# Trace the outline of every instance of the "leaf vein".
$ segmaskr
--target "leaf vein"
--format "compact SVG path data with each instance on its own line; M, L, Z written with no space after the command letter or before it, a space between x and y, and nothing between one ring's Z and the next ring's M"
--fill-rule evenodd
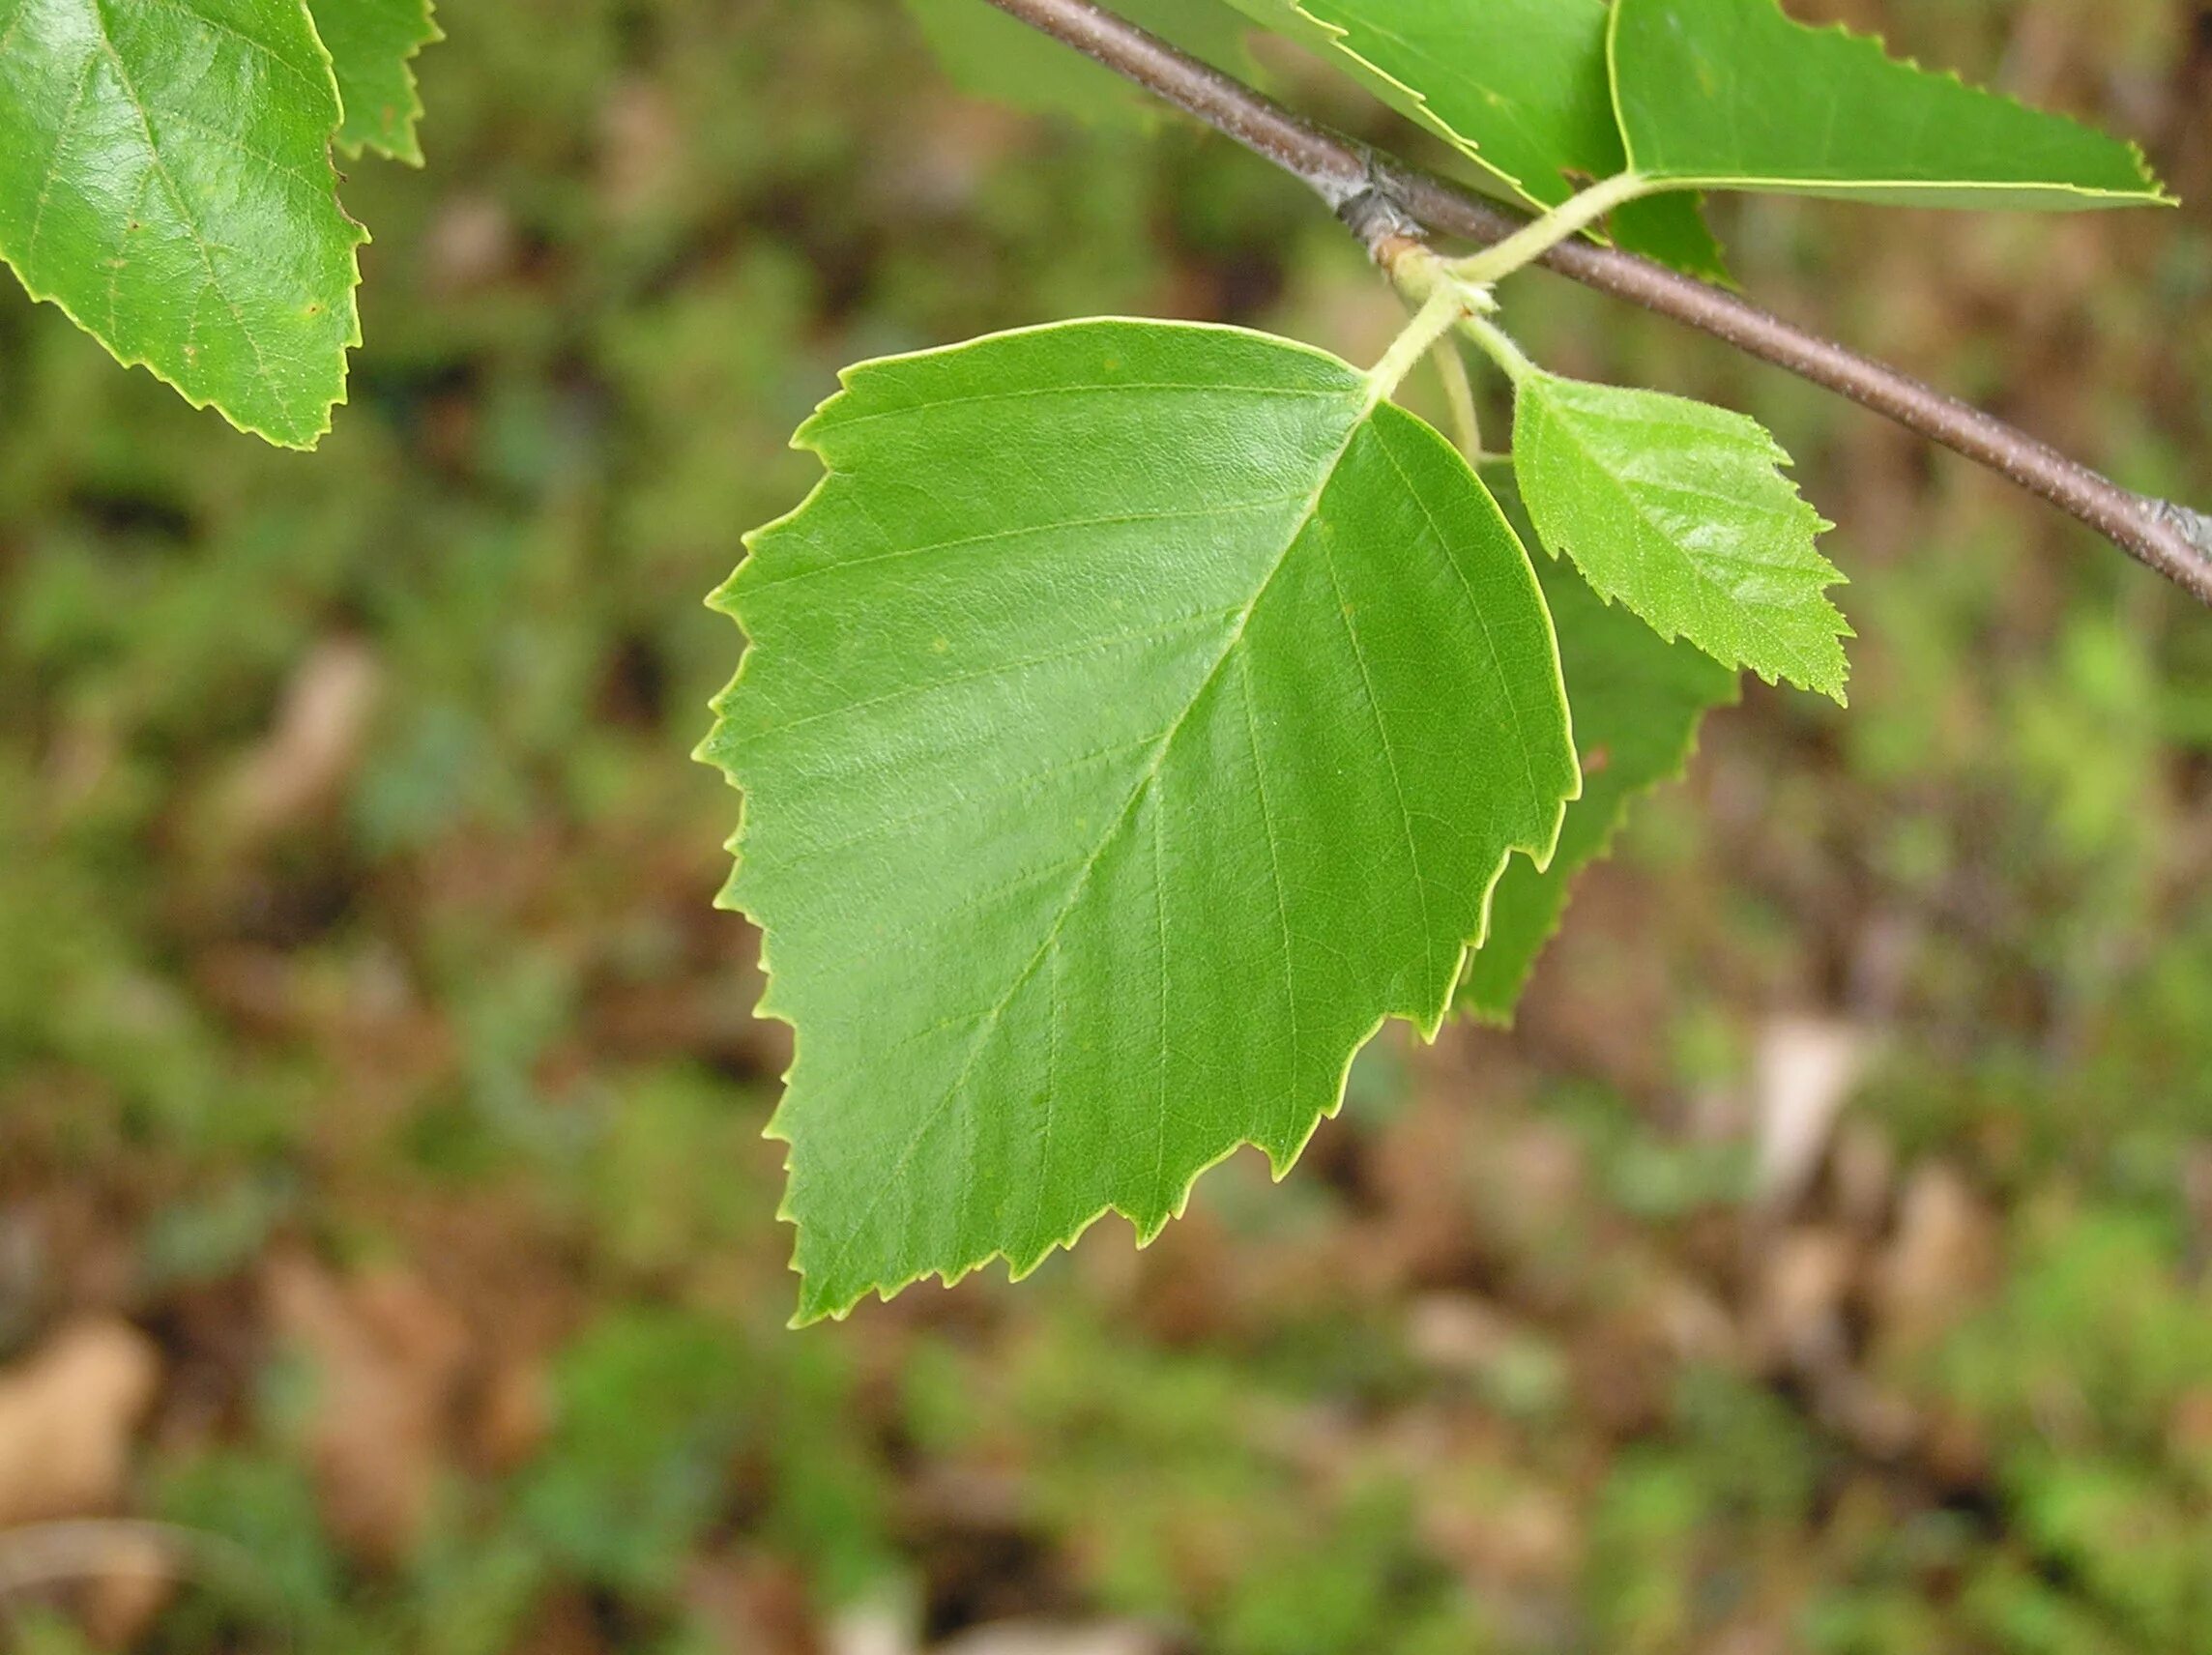
M1324 467L1300 518L1284 538L1283 548L1258 586L1242 619L1182 711L1159 737L1148 766L1136 781L1121 809L1073 881L1054 915L1044 939L981 1022L957 1077L922 1114L889 1175L871 1193L856 1220L837 1240L823 1270L836 1274L880 1209L887 1192L902 1178L923 1141L965 1088L997 1023L1061 936L1069 917L1108 851L1120 838L1146 793L1155 785L1170 751L1198 706L1206 699L1244 638L1253 615L1266 598L1321 508L1323 498L1360 431L1368 426L1373 409L1365 409L1349 423L1344 438Z

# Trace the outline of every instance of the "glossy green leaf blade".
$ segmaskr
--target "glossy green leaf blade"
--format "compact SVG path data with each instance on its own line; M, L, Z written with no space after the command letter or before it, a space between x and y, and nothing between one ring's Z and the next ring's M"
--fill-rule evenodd
M331 55L344 112L336 142L347 155L359 156L365 148L420 167L423 160L415 127L423 112L411 63L422 46L444 38L432 16L431 0L309 0L316 29Z
M1533 205L1546 209L1563 202L1583 181L1612 177L1627 166L1608 81L1606 0L1234 0L1252 19L1318 50L1386 102L1450 143ZM1703 275L1722 274L1721 256L1693 199L1670 195L1633 204L1615 218L1614 230L1622 245Z
M1340 1095L1351 1056L1389 1015L1439 1024L1509 851L1548 857L1577 774L1550 622L1521 544L1466 464L1430 427L1372 396L1366 377L1325 354L1254 334L1188 325L1099 320L1031 331L859 367L800 436L830 475L798 513L751 537L751 556L716 599L751 640L703 753L746 792L728 900L762 924L771 981L763 1010L796 1025L798 1055L773 1132L786 1140L803 1319L835 1314L931 1272L951 1279L1002 1254L1023 1272L1110 1209L1150 1236L1180 1208L1197 1175L1246 1141L1286 1168Z
M288 446L311 446L343 393L346 349L357 342L355 249L365 234L339 210L328 149L340 116L331 67L300 0L17 0L11 11L0 1L0 251L34 297L56 302L126 364L145 364L200 407L212 403L239 426Z
M2139 149L2073 122L1888 57L1877 40L1795 23L1771 0L1618 0L1614 18L1613 62L1617 111L1634 169L1650 180L1687 187L1806 193L1906 205L2062 209L2145 205L2166 199Z
M1667 639L1685 637L1721 662L1844 699L1848 666L1842 641L1851 629L1824 593L1844 579L1815 545L1827 527L1784 473L1790 459L1760 423L1736 413L1664 393L1598 386L1530 370L1518 383L1514 449L1519 487L1545 546L1570 557L1601 596L1622 602Z
M982 0L904 0L907 10L952 81L965 92L1033 113L1070 118L1096 126L1142 125L1167 114L1167 106L1109 70ZM1258 73L1244 45L1244 20L1222 0L1119 0L1115 12L1219 69L1250 80Z
M1585 779L1583 797L1569 807L1557 854L1547 868L1516 856L1495 893L1488 938L1469 961L1460 995L1460 1007L1490 1022L1508 1023L1543 949L1557 930L1578 874L1607 855L1635 799L1683 772L1706 712L1738 700L1739 678L1686 642L1662 640L1632 613L1600 599L1574 567L1563 560L1539 559L1536 569L1555 622Z

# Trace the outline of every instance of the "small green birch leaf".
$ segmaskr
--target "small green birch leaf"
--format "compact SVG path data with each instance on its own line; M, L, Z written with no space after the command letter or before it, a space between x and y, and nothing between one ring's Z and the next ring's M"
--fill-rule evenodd
M1096 126L1147 125L1166 115L1168 107L1097 63L982 0L905 0L906 9L955 85L969 94L1032 113L1070 118ZM1221 0L1119 0L1117 14L1215 66L1248 80L1258 72L1246 48L1244 21Z
M316 28L332 58L344 112L336 142L349 157L368 149L418 167L423 162L415 125L423 113L411 62L422 47L444 38L433 18L430 0L309 0Z
M1529 369L1518 382L1513 453L1522 495L1545 547L1570 557L1600 596L1622 602L1667 640L1683 636L1729 668L1753 670L1771 683L1780 678L1844 702L1848 666L1842 640L1853 634L1825 592L1845 578L1816 548L1826 525L1784 473L1790 459L1759 422L1732 412L1660 392L1592 385Z
M1555 622L1585 779L1583 797L1569 807L1557 854L1547 869L1517 856L1497 888L1487 941L1470 959L1459 996L1460 1008L1488 1022L1508 1024L1539 956L1558 928L1577 874L1607 855L1635 799L1681 773L1694 750L1704 714L1739 699L1739 678L1684 641L1664 642L1631 612L1601 600L1570 564L1544 558L1535 566Z
M1350 1059L1390 1015L1439 1027L1510 851L1548 859L1578 777L1550 621L1522 545L1457 451L1341 361L1291 342L1225 328L1108 320L1043 328L858 367L798 436L829 474L797 513L750 537L750 556L715 599L751 641L702 752L746 793L726 900L762 925L771 984L762 1011L795 1024L798 1055L771 1132L786 1141L802 1321L836 1314L933 1272L952 1280L1000 1255L1024 1273L1111 1209L1150 1239L1183 1205L1198 1174L1248 1142L1286 1171L1322 1118L1337 1109Z
M1690 188L1801 193L1924 207L2074 209L2159 204L2168 199L2139 149L2076 123L1889 57L1877 40L1795 23L1771 0L1618 0L1614 15L1612 53L1616 105L1633 169L1655 183Z
M55 302L127 365L144 364L199 407L213 404L236 425L288 447L312 447L344 393L346 349L358 343L356 249L366 234L339 209L329 148L341 113L331 66L301 0L0 0L0 251L34 298Z
M1537 208L1557 207L1586 180L1608 178L1626 169L1626 159L1614 111L1607 69L1607 0L1232 0L1251 18L1320 52L1388 104L1437 134ZM1723 260L1695 200L1679 194L1631 203L1615 216L1613 229L1621 246L1704 276L1725 276Z

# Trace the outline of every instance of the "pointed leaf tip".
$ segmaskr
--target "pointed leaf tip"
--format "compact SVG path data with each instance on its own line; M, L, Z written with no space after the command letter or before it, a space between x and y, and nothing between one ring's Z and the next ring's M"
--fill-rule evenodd
M331 58L344 112L335 141L342 152L354 158L369 150L417 167L424 162L416 127L423 112L412 63L422 47L445 38L433 17L431 0L309 0L316 29Z

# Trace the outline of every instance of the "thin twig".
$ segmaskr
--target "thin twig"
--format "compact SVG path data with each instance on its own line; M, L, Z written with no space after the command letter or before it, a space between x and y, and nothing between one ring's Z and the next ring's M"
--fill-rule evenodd
M1824 387L1998 473L2068 512L2208 606L2212 606L2212 517L2133 492L2021 430L1900 371L1783 320L1728 291L1614 248L1580 240L1557 246L1539 262L1558 274L1714 335L1745 353ZM1436 176L1382 156L1296 115L1089 0L991 0L1002 10L1074 47L1307 183L1378 255L1394 241L1417 237L1423 229L1491 247L1517 233L1530 221Z

